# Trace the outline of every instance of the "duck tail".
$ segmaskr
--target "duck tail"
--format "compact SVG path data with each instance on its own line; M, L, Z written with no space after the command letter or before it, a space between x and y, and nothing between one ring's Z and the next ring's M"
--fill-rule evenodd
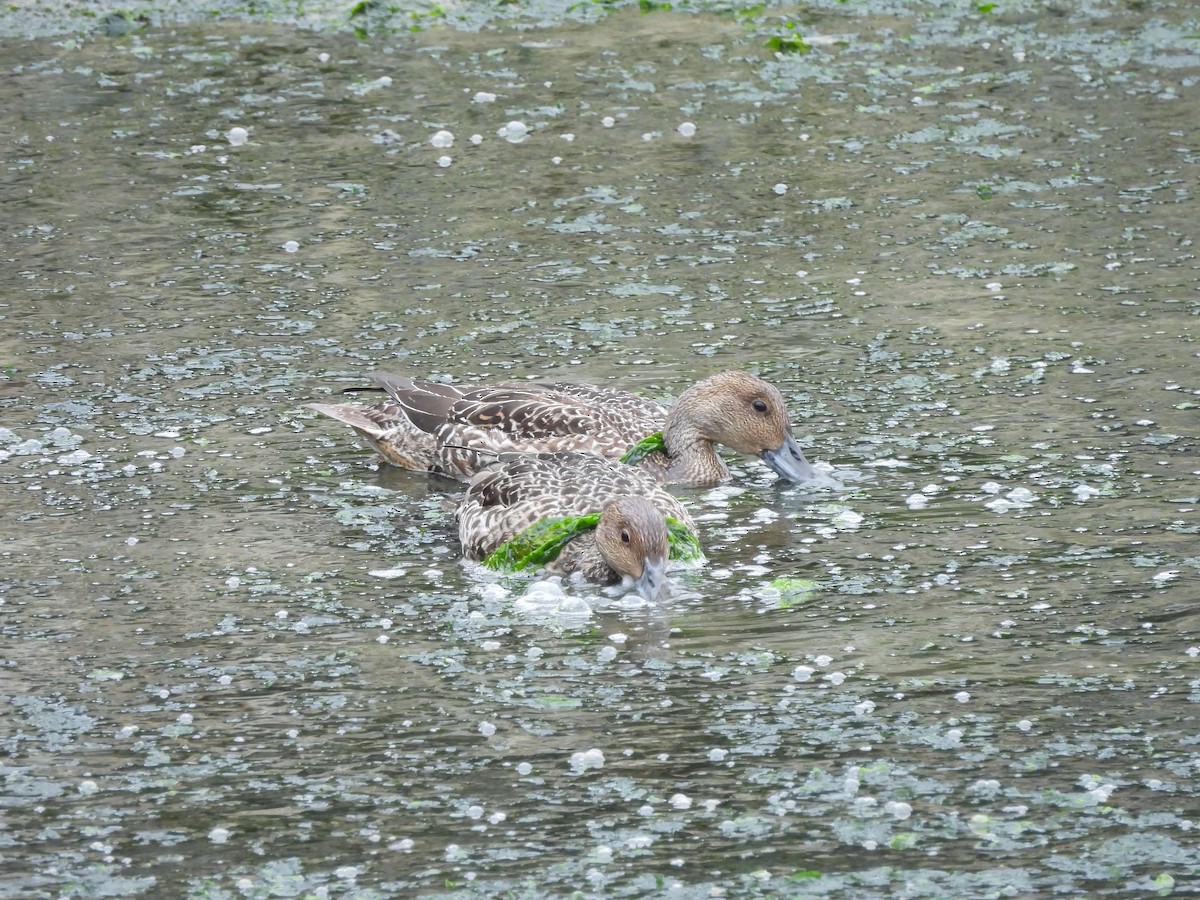
M335 404L309 403L304 406L350 426L368 438L374 440L381 438L389 429L383 426L369 415L369 408L351 404Z

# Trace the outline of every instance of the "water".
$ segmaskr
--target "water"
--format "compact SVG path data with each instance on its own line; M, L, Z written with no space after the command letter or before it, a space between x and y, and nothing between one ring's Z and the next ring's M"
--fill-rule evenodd
M1197 22L1187 6L1094 3L1055 14L829 6L799 23L812 52L777 57L762 46L781 20L588 10L593 24L349 37L282 24L211 23L150 28L116 39L8 41L3 138L6 223L0 243L0 449L3 799L0 858L5 896L702 896L889 897L1194 894L1200 890L1197 844L1198 555L1196 186ZM444 481L378 467L349 431L304 409L378 368L458 379L550 377L620 384L666 399L711 370L750 367L785 392L802 446L842 487L787 487L754 461L734 460L734 485L683 493L697 513L709 565L678 576L669 602L653 609L568 583L564 612L547 614L524 580L492 577L459 563Z

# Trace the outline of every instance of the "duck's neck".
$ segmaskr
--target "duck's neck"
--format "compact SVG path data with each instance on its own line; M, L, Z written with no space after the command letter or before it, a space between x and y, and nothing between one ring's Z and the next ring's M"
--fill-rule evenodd
M717 453L713 443L702 436L696 426L679 417L672 415L674 408L668 415L663 431L663 441L667 458L663 481L682 483L697 486L711 486L726 480L729 476L728 468Z

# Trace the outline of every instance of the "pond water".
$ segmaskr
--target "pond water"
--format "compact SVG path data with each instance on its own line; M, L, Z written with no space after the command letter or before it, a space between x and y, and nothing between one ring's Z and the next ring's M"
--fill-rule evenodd
M589 22L354 37L284 24L229 22L146 27L123 36L5 41L0 296L0 749L0 895L25 897L566 896L1004 897L1200 894L1200 367L1196 197L1200 165L1200 23L1189 5L1092 2L1065 7L826 3L795 17L588 11ZM802 447L837 486L787 486L755 461L734 459L733 484L682 493L700 522L708 565L675 577L668 600L649 608L583 585L549 588L463 566L448 509L455 484L380 466L347 428L307 410L378 369L457 380L549 378L607 383L668 400L701 376L730 367L757 371L784 391ZM766 41L799 33L810 51L773 53Z

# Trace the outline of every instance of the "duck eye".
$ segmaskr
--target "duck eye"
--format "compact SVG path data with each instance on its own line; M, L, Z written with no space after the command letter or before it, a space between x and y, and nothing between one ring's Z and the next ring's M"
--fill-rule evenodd
M621 530L621 541L626 544L630 543L631 540L629 532L626 530Z
M766 402L761 399L755 399L753 402L753 408L757 411L761 413L766 412L768 408Z

